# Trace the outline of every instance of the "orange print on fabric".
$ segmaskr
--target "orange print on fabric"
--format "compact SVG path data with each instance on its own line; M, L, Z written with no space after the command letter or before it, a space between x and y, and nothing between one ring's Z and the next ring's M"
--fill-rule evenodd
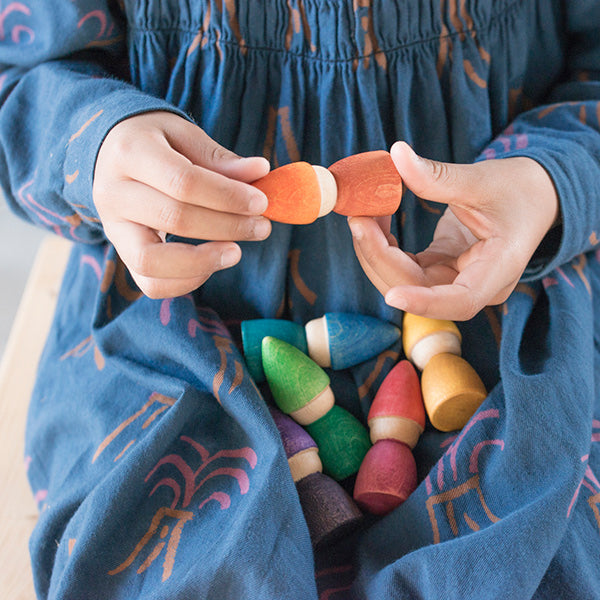
M93 349L94 360L97 368L101 372L105 366L105 360L95 342L91 334L73 348L62 355L59 359L62 361L68 358L78 358L86 355L89 350Z
M387 360L390 359L393 365L396 363L399 357L399 352L391 350L386 350L378 356L375 367L364 382L358 388L358 395L361 400L365 398L369 392L373 384L379 376Z
M440 0L440 13L442 18L437 65L438 77L441 77L445 65L452 59L453 43L453 36L457 36L460 42L464 42L469 35L475 43L479 57L483 63L490 64L491 57L488 51L482 46L477 34L473 18L467 10L465 0L455 0L448 0L448 5L445 0ZM487 82L477 71L471 60L463 60L463 67L468 77L479 87L483 89L487 88ZM454 31L452 33L445 24L446 14Z
M486 316L495 339L497 347L500 347L501 340L502 334L502 327L495 308L491 306L486 306L484 309L484 313Z
M460 477L457 461L457 452L468 432L481 421L492 418L499 418L499 411L495 408L475 414L456 438L451 441L451 445L436 466L437 472L436 484L439 492L434 494L433 470L425 480L428 497L425 504L432 528L433 543L437 544L443 540L452 538L468 532L477 531L484 526L498 522L500 518L495 515L487 504L479 475L479 455L484 448L494 446L504 449L504 441L499 439L489 439L476 443L471 452L468 467L469 478ZM447 487L444 463L449 460L452 472L451 487Z
M160 414L175 404L176 400L158 393L154 391L141 408L117 426L101 443L98 447L92 459L93 464L103 452L127 429L140 418L145 415L149 408L155 405L159 406L150 414L142 424L141 429L143 430L150 426ZM116 455L115 461L119 460L135 440L129 441L121 452Z
M293 282L299 292L302 296L309 304L313 305L317 298L317 294L308 288L308 287L302 278L299 271L300 251L299 249L294 249L289 251L288 257L291 266L289 267Z
M296 162L300 160L300 152L297 140L291 125L290 116L290 106L284 106L277 108L271 106L268 110L267 117L267 125L263 149L263 155L275 168L280 166L280 161L275 152L275 146L278 132L283 140L287 156L286 164L290 162Z
M354 12L359 16L360 30L356 32L362 36L362 42L357 49L358 53L362 55L363 66L366 70L370 65L371 56L373 57L378 65L385 71L387 68L387 58L385 54L381 49L376 35L373 18L373 11L372 0L354 0L353 4ZM357 56L354 60L354 71L358 68L360 56ZM367 14L362 14L365 8Z
M187 52L187 56L189 56L199 47L203 48L208 42L208 30L210 22L211 14L211 4L207 2L206 7L206 11L202 25L196 35L193 39L189 47Z
M213 395L221 405L221 400L219 391L224 381L228 365L228 355L233 355L232 342L231 337L224 337L216 335L212 337L219 352L221 361L219 369L213 379ZM234 359L235 365L235 375L228 391L229 394L240 384L243 378L243 369L238 361Z
M315 52L316 48L311 39L312 36L310 26L307 19L306 12L303 0L297 0L298 8L292 7L291 0L287 0L287 6L289 14L288 19L288 25L285 38L285 48L290 51L293 36L302 32L306 41L309 45L310 51Z

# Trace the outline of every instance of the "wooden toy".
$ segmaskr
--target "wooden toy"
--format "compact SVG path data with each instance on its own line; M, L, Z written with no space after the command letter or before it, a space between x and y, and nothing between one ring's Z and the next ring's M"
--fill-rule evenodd
M403 345L405 356L422 371L431 358L440 353L450 353L460 356L462 336L455 323L451 321L434 319L405 313L403 320Z
M259 383L265 380L262 362L262 339L268 335L290 343L306 354L308 353L305 330L303 326L291 321L282 319L253 319L241 322L241 331L243 350L248 369L255 382Z
M280 222L294 224L308 224L329 213L334 207L337 195L335 179L329 171L323 167L311 165L302 161L285 165L273 170L263 177L253 182L252 185L264 192L269 202L267 210L262 214L267 218Z
M306 425L315 421L327 413L334 406L334 396L329 384L329 376L309 357L291 344L270 336L265 336L262 341L262 348L263 368L275 402L281 410L302 425Z
M413 365L407 360L402 360L393 367L384 380L378 390L368 415L371 441L375 444L367 453L359 469L354 490L354 497L359 506L371 513L379 515L386 514L404 502L417 486L416 464L411 450L416 444L425 426L425 412L418 375Z
M312 473L322 472L323 468L319 455L317 445L308 432L290 417L286 415L277 409L271 408L270 411L279 432L288 461L293 480L297 482Z
M333 542L349 533L359 525L363 516L361 511L347 492L333 479L321 473L314 473L304 478L296 483L296 487L311 539L313 547L320 547Z
M442 431L451 431L461 429L480 406L487 394L484 384L475 371L466 360L454 354L446 353L441 353L432 357L426 365L422 373L421 380L422 393L427 414L433 426Z
M310 321L305 325L308 353L314 361L322 367L330 367L335 370L347 368L356 365L377 355L399 339L401 334L400 329L393 324L371 316L339 312L337 313L328 313L321 317Z
M419 378L414 366L407 360L402 360L392 368L378 389L368 415L368 423L370 431L370 437L373 444L381 440L392 439L402 442L412 449L416 444L425 427L425 411Z
M324 472L337 481L341 481L357 473L364 458L371 445L368 431L358 419L340 406L334 405L325 415L311 423L306 425L306 429L316 442L319 448L319 453L323 464Z
M334 396L329 384L329 377L321 367L309 357L287 342L268 336L262 341L263 368L275 402L281 411L305 427L316 442L318 446L325 473L339 481L357 472L361 462L371 444L367 430L353 415L342 408L334 405Z
M401 202L403 184L400 176L388 152L382 150L356 154L340 160L330 166L329 170L333 175L337 184L337 199L335 203L334 212L348 216L385 216L395 213Z
M393 440L383 440L376 442L366 454L356 478L353 495L355 500L360 507L373 514L380 515L386 514L404 502L417 486L417 473L415 460L410 449L406 444Z
M271 409L271 413L278 428L299 498L307 524L313 548L331 542L345 534L358 525L362 518L362 514L353 500L339 484L321 472L322 467L315 442L305 430L291 418L276 409Z

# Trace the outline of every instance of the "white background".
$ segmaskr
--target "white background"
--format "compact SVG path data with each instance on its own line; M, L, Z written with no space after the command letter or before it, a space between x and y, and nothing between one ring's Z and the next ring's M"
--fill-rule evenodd
M7 340L25 284L39 245L44 236L50 234L15 216L8 207L3 197L0 196L0 357L3 355Z

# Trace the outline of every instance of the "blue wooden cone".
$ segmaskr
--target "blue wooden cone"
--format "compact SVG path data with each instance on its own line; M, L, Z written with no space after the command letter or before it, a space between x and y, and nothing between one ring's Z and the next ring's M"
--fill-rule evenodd
M241 325L241 330L243 350L248 369L255 382L260 383L265 380L265 376L262 361L262 341L264 337L270 336L285 341L299 349L304 353L308 354L305 330L303 326L289 320L277 319L255 319L243 321Z
M401 335L401 331L396 325L371 316L349 313L327 313L322 317L308 322L305 327L309 354L320 366L338 370L357 365L376 356L399 339Z

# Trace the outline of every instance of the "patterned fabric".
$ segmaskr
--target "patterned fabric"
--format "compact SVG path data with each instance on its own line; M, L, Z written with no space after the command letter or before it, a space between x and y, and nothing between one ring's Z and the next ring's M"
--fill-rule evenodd
M26 466L41 515L30 544L38 598L78 600L228 598L293 600L363 598L599 598L600 592L600 450L599 374L600 220L600 4L595 0L322 0L220 1L130 0L0 1L0 184L15 213L75 242L31 404L26 443ZM256 317L283 317L302 323L327 311L361 312L401 324L402 314L387 307L359 268L344 217L332 214L309 226L275 225L268 241L244 244L241 264L216 274L193 295L160 301L142 297L104 235L90 194L95 158L103 138L114 124L132 115L161 108L195 120L217 141L242 155L264 154L275 166L301 159L326 166L351 153L388 147L403 138L424 156L459 163L521 155L538 159L551 174L561 199L562 223L507 302L461 324L464 354L481 376L490 394L464 430L446 435L428 428L415 450L420 485L406 503L383 519L367 519L359 531L315 556L278 434L266 405L267 392L252 382L239 349L239 321ZM330 374L337 401L364 421L377 386L403 353L399 344L356 368ZM428 245L441 208L407 193L392 226L409 252Z

